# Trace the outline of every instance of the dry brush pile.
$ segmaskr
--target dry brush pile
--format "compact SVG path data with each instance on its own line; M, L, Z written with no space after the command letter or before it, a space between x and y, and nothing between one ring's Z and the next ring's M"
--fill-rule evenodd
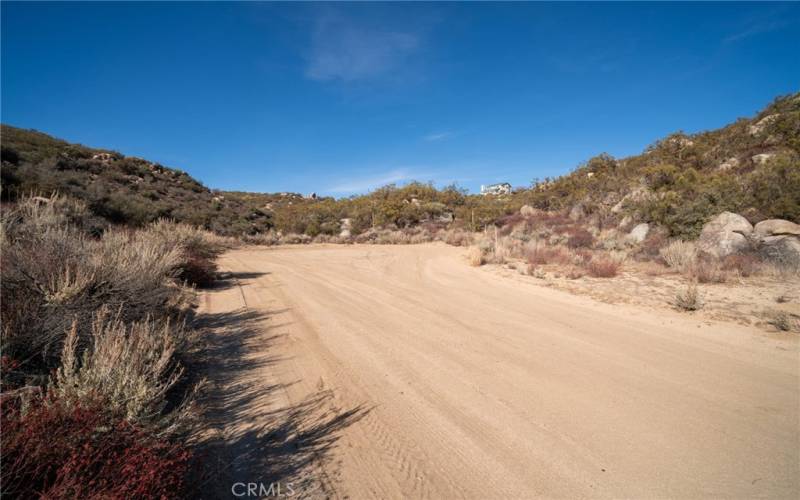
M196 347L191 330L184 324L191 309L194 285L207 283L213 278L215 257L223 250L226 241L186 225L160 221L140 230L110 229L95 237L83 230L89 212L83 203L57 196L46 198L27 197L2 212L2 298L1 313L3 454L2 459L3 495L13 499L38 495L57 497L79 496L90 491L96 496L163 496L171 487L179 487L189 464L190 452L178 444L192 420L193 396L197 381L185 385L184 367Z

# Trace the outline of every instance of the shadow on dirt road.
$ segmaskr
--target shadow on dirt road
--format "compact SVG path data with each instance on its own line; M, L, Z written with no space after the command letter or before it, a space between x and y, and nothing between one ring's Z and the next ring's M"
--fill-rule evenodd
M331 463L330 456L342 430L365 416L369 410L362 406L342 410L334 405L332 390L320 390L296 404L288 404L285 394L287 385L271 383L268 377L270 367L286 360L272 354L274 345L286 340L285 335L270 333L282 325L266 325L267 315L242 310L228 313L198 315L196 319L199 328L203 333L202 371L209 382L201 400L203 430L198 437L205 471L198 485L198 494L205 498L229 498L235 496L231 489L238 483L256 483L262 488L291 488L295 497L325 497L336 477L336 464ZM238 493L248 486L236 485Z

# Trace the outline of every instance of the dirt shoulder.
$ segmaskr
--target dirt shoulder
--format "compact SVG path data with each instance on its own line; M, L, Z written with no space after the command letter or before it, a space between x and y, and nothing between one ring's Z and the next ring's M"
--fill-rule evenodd
M527 275L527 266L521 262L512 262L504 265L485 265L484 270L519 282L554 288L589 297L610 304L628 304L656 311L676 311L676 296L686 290L692 279L650 262L626 262L620 275L610 278L593 278L588 276L570 277L569 272L556 266L544 266L537 271L536 277ZM785 312L792 318L800 317L800 276L794 275L779 276L759 275L759 276L730 278L727 282L698 284L702 307L690 315L702 320L726 321L748 326L755 326L778 337L796 335L799 331L784 333L772 324L777 313Z

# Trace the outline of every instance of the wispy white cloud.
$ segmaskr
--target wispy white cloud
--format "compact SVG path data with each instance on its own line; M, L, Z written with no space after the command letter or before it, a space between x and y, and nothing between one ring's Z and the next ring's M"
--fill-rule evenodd
M770 32L776 31L788 25L790 23L785 20L768 20L766 21L756 22L743 30L728 36L723 39L723 43L728 44L757 35Z
M442 132L437 132L431 133L423 137L423 141L424 140L428 142L433 142L445 140L450 138L456 135L452 132L448 131L444 131Z
M327 10L318 15L311 42L311 47L305 74L308 78L323 81L339 81L348 82L373 79L398 71L412 54L420 48L421 42L419 34L408 31L399 31L366 25L363 21L358 21L339 12Z
M408 169L395 169L379 174L373 174L363 177L346 179L328 189L328 192L335 193L356 193L368 191L389 184L412 180L419 176Z

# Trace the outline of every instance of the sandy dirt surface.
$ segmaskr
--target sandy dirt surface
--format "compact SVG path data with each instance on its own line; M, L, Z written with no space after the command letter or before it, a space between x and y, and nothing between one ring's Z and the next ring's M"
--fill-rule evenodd
M702 304L701 310L690 313L698 319L718 320L756 326L767 332L779 331L771 322L777 312L784 312L790 314L792 331L800 334L800 276L793 274L782 276L761 275L744 278L731 275L726 282L697 284ZM688 278L654 263L625 262L621 274L613 278L593 278L585 275L577 278L569 277L567 269L557 266L542 267L536 285L551 287L594 298L599 301L615 304L631 304L652 310L675 309L675 298L678 293L685 291L690 282ZM489 264L484 268L507 278L529 283L532 277L527 274L528 266L522 262L510 262L503 265Z
M233 482L290 483L294 495L362 498L455 497L797 498L800 493L800 353L797 334L770 334L759 328L626 304L607 304L524 280L509 279L489 269L468 267L462 249L435 244L408 246L318 246L238 249L223 256L220 267L231 274L225 285L204 294L199 312L212 336L211 394L208 401L211 434L220 447L219 468L226 478L215 483L223 495Z

